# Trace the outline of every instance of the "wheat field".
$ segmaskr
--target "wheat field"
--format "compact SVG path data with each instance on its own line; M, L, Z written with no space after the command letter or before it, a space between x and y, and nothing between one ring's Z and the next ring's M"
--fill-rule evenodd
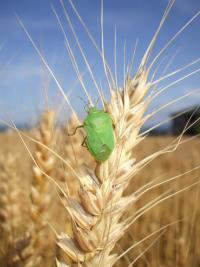
M13 121L0 120L9 129L0 134L0 267L109 267L116 266L121 267L142 266L147 267L200 266L200 210L199 206L200 188L200 148L199 135L194 136L184 135L199 119L191 120L197 108L193 112L179 135L149 136L150 129L142 130L146 122L164 109L181 100L191 96L195 97L200 89L194 89L150 111L148 107L154 99L183 80L199 72L199 68L191 69L200 59L195 60L170 72L167 69L173 60L172 56L163 70L161 57L168 48L200 14L199 12L182 25L157 53L152 60L151 56L158 36L174 4L174 0L170 0L147 48L133 73L132 68L135 54L131 55L132 61L126 64L126 56L124 47L124 69L122 85L118 85L116 59L114 54L114 71L109 65L106 59L104 48L103 15L103 1L101 1L100 23L101 27L101 45L98 46L75 7L73 1L69 0L72 9L100 58L104 73L105 89L98 81L84 52L64 2L60 1L65 20L68 24L81 57L93 83L96 100L90 93L80 69L62 20L55 8L51 7L63 37L64 43L79 83L85 96L85 119L77 115L72 101L65 92L53 70L21 19L17 17L18 22L29 42L39 58L43 67L51 77L68 108L68 119L61 124L58 123L58 115L62 110L62 104L56 108L48 104L48 89L45 87L46 104L38 118L38 124L28 130L19 130ZM188 69L189 72L181 76L175 76ZM166 122L162 121L155 124L155 128ZM168 78L172 79L165 84Z
M200 189L198 185L167 200L153 208L135 222L121 240L116 250L121 252L130 247L138 241L143 239L152 233L169 224L164 233L159 238L156 243L143 255L141 255L149 245L160 232L145 240L141 244L134 248L124 257L120 259L116 266L126 266L132 261L138 257L135 266L199 266L200 262L200 253L199 249L200 243L200 210L199 205ZM28 232L31 222L31 208L30 199L32 178L31 169L33 164L26 150L22 145L18 135L13 132L0 134L0 143L3 156L1 160L1 199L4 187L2 183L5 170L8 178L8 198L10 202L7 203L10 214L5 222L8 227L13 227L12 233L7 227L10 237L4 235L4 239L1 238L1 266L26 266L17 256L19 252L23 254L27 244L24 235ZM163 155L151 163L134 178L128 191L135 190L150 181L156 177L160 177L161 181L188 171L199 165L199 154L200 144L198 139L183 143L173 154ZM198 169L190 173L149 192L135 205L130 206L128 211L130 214L135 210L144 205L157 196L168 190L175 191L192 184L200 174ZM51 199L51 205L48 211L48 219L57 231L62 230L66 227L66 215L65 210L61 207L59 197L52 189L49 194ZM164 147L173 140L174 136L160 136L156 137L148 137L143 143L138 146L134 152L138 158L142 158L149 153L152 153ZM49 234L44 241L47 243L47 254L48 262L46 266L53 266L54 258L56 254L55 243L55 238L50 239L49 235L52 235L52 230L48 228ZM5 241L11 243L24 238L24 240L19 247L10 248L5 246ZM35 150L34 145L28 140L28 144L32 152ZM54 177L60 176L58 166ZM184 137L185 142L189 137ZM15 208L15 213L11 211Z

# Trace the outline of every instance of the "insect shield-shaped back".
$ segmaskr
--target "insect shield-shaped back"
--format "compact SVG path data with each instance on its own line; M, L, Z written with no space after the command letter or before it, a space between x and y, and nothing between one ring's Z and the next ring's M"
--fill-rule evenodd
M86 138L85 143L89 151L95 159L96 160L101 162L107 160L109 157L114 148L114 139L112 121L110 115L102 110L98 110L94 107L93 107L88 110L88 114L84 120L84 126L83 124L86 134Z

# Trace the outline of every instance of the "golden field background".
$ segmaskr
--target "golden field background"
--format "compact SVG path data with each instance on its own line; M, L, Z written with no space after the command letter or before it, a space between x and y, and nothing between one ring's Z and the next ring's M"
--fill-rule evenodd
M138 258L134 266L142 267L155 266L171 267L178 266L189 266L196 267L200 266L200 192L200 188L198 184L157 205L147 212L132 225L129 230L123 237L116 249L119 252L124 251L137 242L165 225L172 224L168 227L149 238L133 249L115 265L118 266L128 266L130 262ZM0 134L0 146L1 150L0 161L0 239L1 244L0 251L1 255L0 260L0 267L25 266L26 260L35 251L26 251L27 244L33 236L29 236L29 230L34 220L31 215L31 186L33 178L33 162L27 151L21 141L19 135L15 132L10 130ZM189 141L188 137L183 137L183 142L176 151L160 156L142 170L134 177L127 191L134 191L156 178L160 181L165 181L170 178L190 170L200 164L200 146L199 137ZM50 203L47 209L47 220L49 224L43 225L47 229L46 234L42 237L44 243L38 245L46 247L43 257L46 266L53 266L54 256L59 254L55 244L55 238L52 228L56 229L58 233L62 231L69 231L67 221L67 214L61 203L58 193L55 189L55 185L51 184L49 193ZM153 199L166 191L174 193L179 190L191 185L200 179L200 170L198 169L172 181L148 191L141 199L129 208L129 215ZM176 136L155 136L153 137L148 137L137 146L133 152L136 158L140 159L167 146ZM54 146L61 156L67 159L66 151L72 155L72 151L66 150L69 145L65 134L55 133L56 139ZM54 168L52 177L59 182L62 176L69 173L57 159ZM86 150L82 147L78 140L76 145L83 151L81 156L77 157L76 162L80 160L83 165L83 157L92 164L92 158L85 156ZM25 142L34 156L35 144L31 141L24 137ZM77 190L73 175L69 175L68 180L73 190ZM25 134L35 137L36 129ZM158 239L146 252L145 249L160 235ZM7 215L3 216L4 212L4 208L7 209Z

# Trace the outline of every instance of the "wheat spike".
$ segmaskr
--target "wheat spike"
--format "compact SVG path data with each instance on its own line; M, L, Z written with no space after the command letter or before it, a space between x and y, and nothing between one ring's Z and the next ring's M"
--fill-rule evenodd
M7 264L6 266L14 267L15 266L21 266L24 262L28 254L24 253L29 237L24 231L23 227L21 223L23 208L20 202L22 198L23 192L20 192L19 181L17 171L17 157L10 154L8 154L3 162L3 159L0 164L0 171L1 169L0 178L1 182L0 187L0 218L1 240L2 240L1 245L4 248L1 257L3 258L3 262Z
M49 212L51 201L51 189L49 180L45 177L44 173L51 176L55 167L55 159L52 155L49 150L37 143L36 146L35 159L37 166L33 165L33 179L31 189L31 214L32 224L30 227L29 232L31 237L30 242L26 249L30 256L26 263L26 267L46 265L53 251L52 238L52 234L48 228L47 223L49 216ZM52 109L48 109L43 112L40 123L39 128L37 132L36 140L45 145L47 147L52 149L55 144L55 138L53 134L54 120L54 112Z
M66 254L70 260L65 262L71 266L93 267L95 266L102 267L106 266L109 267L113 266L117 259L117 255L112 253L113 248L126 230L126 221L123 221L122 216L126 210L129 204L135 202L135 195L131 194L125 197L123 194L133 176L138 170L138 165L134 164L136 160L132 153L133 149L142 139L138 133L143 123L143 115L148 103L145 97L150 87L150 83L147 82L149 71L145 67L148 57L160 28L162 25L165 17L169 10L167 10L149 46L136 73L132 79L125 78L123 89L116 88L112 89L111 83L109 83L110 95L110 103L102 103L106 111L111 115L114 124L115 146L114 150L108 160L104 162L98 162L94 171L90 168L85 170L85 174L79 176L80 185L79 196L79 200L71 197L66 197L65 206L72 219L73 234L69 235L62 233L58 236L58 245ZM109 78L107 65L104 56L103 31L103 11L101 18L102 38L102 59L107 79ZM58 266L62 263L57 263Z
M121 92L112 90L110 103L106 107L107 112L112 116L115 127L115 148L111 156L106 162L98 163L94 172L91 170L85 175L80 176L80 187L79 194L80 202L72 198L66 199L66 208L71 216L73 221L73 236L70 237L63 233L58 238L58 244L77 266L111 266L115 263L116 255L110 254L113 248L124 232L124 223L120 220L129 203L134 199L133 195L124 198L122 195L131 178L130 174L132 171L135 160L132 156L131 152L134 146L141 140L138 134L142 121L142 116L146 107L146 103L142 100L149 88L146 71L143 69L132 79L127 81L124 88Z
M163 197L162 195L152 201L134 214L135 218L132 216L125 221L122 217L130 204L134 203L138 199L135 194L124 196L124 192L127 187L134 176L140 170L149 162L160 154L173 151L181 141L179 137L177 144L170 146L138 162L136 157L133 153L134 147L140 143L143 137L139 132L145 120L144 113L149 103L153 99L166 89L188 76L185 76L163 88L148 97L147 93L150 89L152 84L149 82L149 73L152 66L157 59L169 45L181 32L185 26L177 33L157 55L147 69L147 63L157 36L165 20L174 1L169 1L168 5L158 28L148 48L144 55L136 73L131 79L125 75L123 89L116 88L113 82L109 81L110 101L109 103L104 102L102 106L105 107L105 111L109 113L113 119L115 140L115 147L109 159L104 162L97 162L95 169L86 169L85 172L79 175L80 187L79 194L79 198L66 197L65 202L66 209L72 219L72 234L62 233L58 236L58 245L70 260L63 259L56 265L61 266L64 261L66 266L94 267L95 266L102 267L106 266L111 267L116 263L118 257L112 251L117 242L132 223L149 209L173 195L173 194ZM102 51L101 55L106 77L109 80L109 69L104 57L103 26L103 11L101 14L102 44ZM75 38L77 40L74 30L69 20L68 14L65 14ZM127 266L132 266L134 260ZM79 44L80 51L82 50Z

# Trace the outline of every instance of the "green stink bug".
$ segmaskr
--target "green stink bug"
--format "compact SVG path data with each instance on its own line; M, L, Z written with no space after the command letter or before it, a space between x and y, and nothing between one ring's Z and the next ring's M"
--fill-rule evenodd
M99 110L94 107L91 107L86 110L88 114L84 120L84 121L83 125L77 127L76 129L82 127L83 127L86 133L86 136L83 142L86 146L91 154L95 159L97 161L101 162L106 161L109 157L114 148L114 138L112 120L109 114L103 111L104 110Z

